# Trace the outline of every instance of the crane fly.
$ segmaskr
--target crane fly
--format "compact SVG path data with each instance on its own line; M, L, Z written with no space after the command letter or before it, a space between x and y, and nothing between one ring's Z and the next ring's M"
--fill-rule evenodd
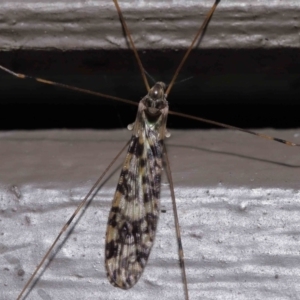
M150 87L129 32L117 2L114 1L125 31L130 41L131 46L135 52L148 93L141 101L138 107L137 119L128 128L134 132L129 144L128 153L125 160L110 214L106 236L106 248L105 252L106 262L106 268L110 282L114 285L124 289L129 289L137 283L146 265L154 239L157 223L159 208L161 173L164 163L170 184L171 194L174 207L175 220L181 270L183 279L184 293L180 298L189 299L188 281L185 272L184 259L172 179L167 156L163 141L169 134L166 128L166 118L170 114L205 122L227 128L242 131L267 139L291 146L299 146L298 144L281 139L220 123L171 111L168 111L167 97L188 54L208 23L219 1L215 2L188 51L186 56L182 61L169 85L166 87L164 83L158 82L151 89ZM97 188L101 180L111 166L111 164L99 179L69 220L63 228L57 239L64 233L82 207ZM100 96L105 96L98 93L64 85L65 84L54 83L46 79L31 78L42 83L59 86ZM135 207L139 204L132 200L140 194L146 209L147 215L142 212L137 216ZM35 272L25 285L18 299L20 299L30 286L31 282L35 277ZM23 74L15 73L1 65L2 70L21 78L26 78ZM36 270L39 271L40 267L52 252L53 244ZM38 289L39 296L43 298L49 297L44 290ZM112 100L123 101L130 104L136 105L136 103L111 96ZM22 195L14 185L11 190L16 196ZM127 146L127 144L113 161L117 159ZM153 203L151 207L147 207L149 203ZM126 207L126 202L132 203ZM138 207L138 211L143 209ZM150 174L152 178L148 179ZM153 99L156 104L152 103Z

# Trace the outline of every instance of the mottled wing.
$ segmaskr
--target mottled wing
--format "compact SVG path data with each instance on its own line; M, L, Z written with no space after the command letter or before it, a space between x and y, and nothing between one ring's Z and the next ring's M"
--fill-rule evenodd
M106 238L106 246L105 250L107 275L111 283L115 286L125 289L131 288L139 279L146 265L154 240L157 225L159 210L159 200L161 177L163 142L163 137L158 133L165 130L156 130L162 126L165 127L166 117L161 116L154 125L148 122L145 112L139 109L138 115L135 123L135 127L114 197L109 217Z

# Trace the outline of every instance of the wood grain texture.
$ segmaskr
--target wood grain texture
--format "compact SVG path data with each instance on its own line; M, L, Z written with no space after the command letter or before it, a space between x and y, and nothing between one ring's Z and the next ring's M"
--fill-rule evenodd
M0 0L0 49L5 50L19 49L42 50L54 49L59 50L75 50L108 49L112 50L127 49L127 44L120 29L119 20L112 1L97 0L89 1L81 1L57 0L53 1L41 0L30 0L18 1ZM242 0L222 0L219 5L214 17L215 21L210 25L205 38L200 47L213 49L226 48L246 49L263 48L300 47L299 28L300 5L298 0L276 0L270 1L256 0L252 1ZM140 49L180 49L188 47L190 43L190 38L198 27L199 19L203 18L212 4L212 0L199 1L195 0L163 1L158 0L146 1L137 1L125 0L119 3L133 34L135 45Z

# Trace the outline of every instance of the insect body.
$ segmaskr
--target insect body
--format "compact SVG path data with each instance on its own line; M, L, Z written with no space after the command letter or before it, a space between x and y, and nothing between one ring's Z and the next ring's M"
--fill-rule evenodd
M150 90L147 96L142 99L139 104L136 120L132 126L133 133L130 141L127 155L123 166L110 212L106 237L105 253L107 274L109 279L112 284L125 289L131 288L139 279L146 265L154 240L157 224L159 212L159 202L161 179L163 144L164 137L167 133L166 128L166 124L168 112L168 104L165 95L165 85L161 82L157 82Z

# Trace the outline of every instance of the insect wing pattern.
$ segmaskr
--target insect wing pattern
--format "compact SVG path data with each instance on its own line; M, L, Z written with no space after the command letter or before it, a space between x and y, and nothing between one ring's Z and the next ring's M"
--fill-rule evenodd
M161 179L163 144L164 137L166 136L166 123L168 111L168 104L165 97L164 91L165 85L158 81L144 98L140 101L136 120L132 126L133 133L114 197L109 217L106 236L106 244L105 251L107 275L111 283L115 286L126 289L131 288L139 279L146 265L153 243L157 226L159 210L159 199Z

